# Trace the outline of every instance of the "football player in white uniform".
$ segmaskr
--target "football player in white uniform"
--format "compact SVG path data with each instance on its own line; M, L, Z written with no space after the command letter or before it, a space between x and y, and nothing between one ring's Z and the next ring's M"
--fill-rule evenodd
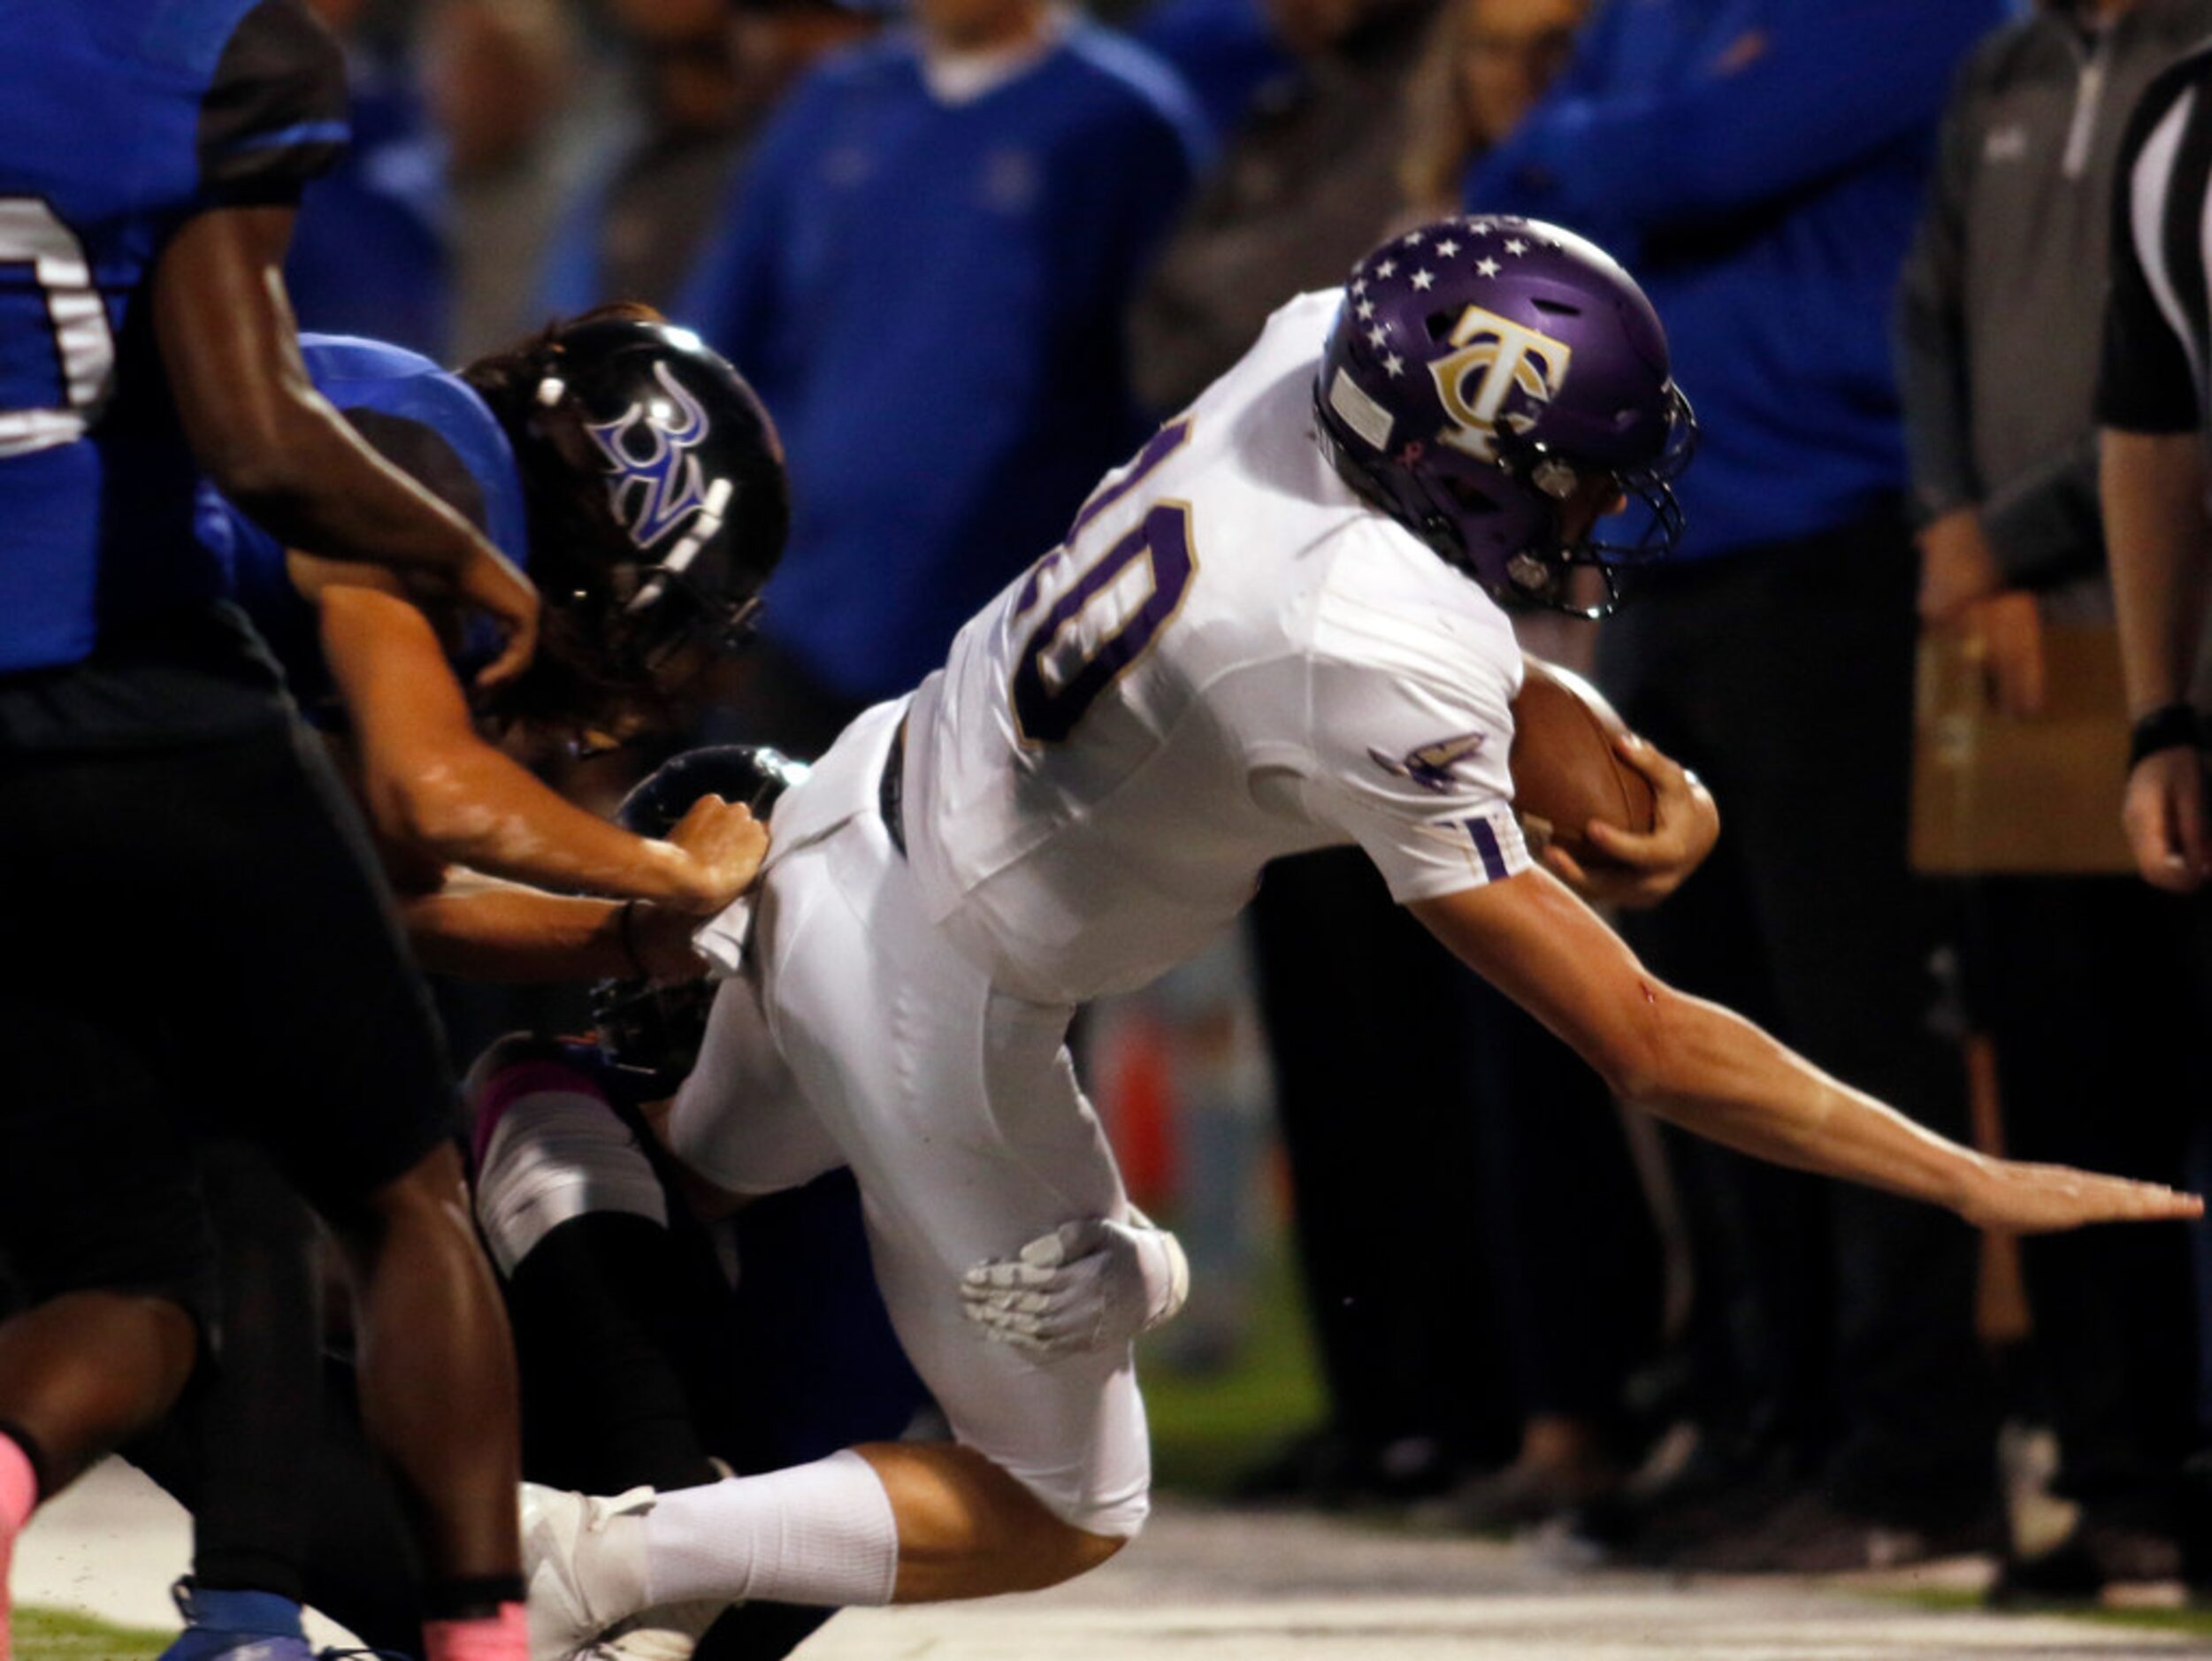
M717 999L704 1053L666 1125L670 1146L704 1181L737 1198L785 1189L849 1164L861 1185L876 1274L904 1346L950 1420L955 1443L870 1446L770 1476L611 1501L534 1492L528 1504L537 1652L565 1655L635 1610L705 1597L853 1604L976 1596L1052 1584L1108 1559L1141 1526L1150 1476L1144 1419L1127 1338L1170 1277L1130 1248L1113 1342L1047 1360L979 1339L961 1294L965 1274L1078 1218L1126 1222L1127 1197L1063 1043L1079 1002L1141 984L1225 930L1275 856L1355 841L1443 943L1573 1044L1628 1102L1754 1154L1946 1206L1979 1225L2028 1232L2110 1219L2194 1217L2200 1202L2157 1187L1979 1157L1824 1075L1742 1019L1656 981L1593 912L1524 850L1505 766L1522 659L1498 601L1556 604L1671 547L1680 528L1670 486L1695 431L1649 302L1617 263L1573 234L1528 221L1474 217L1423 226L1374 250L1343 291L1302 296L1277 312L1250 354L1093 494L1067 539L963 629L944 671L858 719L781 807L742 974ZM1646 523L1631 543L1594 540L1599 520L1633 500Z

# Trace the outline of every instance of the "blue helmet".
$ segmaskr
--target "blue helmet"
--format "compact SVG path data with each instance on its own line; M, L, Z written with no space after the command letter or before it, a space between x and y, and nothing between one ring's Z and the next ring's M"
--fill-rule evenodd
M1697 429L1688 402L1672 380L1665 334L1647 297L1619 263L1587 240L1550 224L1505 216L1473 215L1435 221L1384 242L1355 266L1320 361L1314 394L1321 440L1342 477L1380 510L1407 527L1503 602L1602 616L1619 603L1625 573L1672 551L1684 525L1671 485L1691 459ZM1567 502L1604 508L1619 495L1641 507L1642 521L1626 538L1569 533L1561 518ZM1603 598L1577 596L1573 574L1589 568L1603 577Z

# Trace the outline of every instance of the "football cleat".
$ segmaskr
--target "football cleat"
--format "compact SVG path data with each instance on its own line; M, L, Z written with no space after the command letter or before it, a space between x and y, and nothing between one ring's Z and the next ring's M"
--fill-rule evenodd
M186 1627L162 1654L159 1661L313 1661L313 1653L302 1627L302 1608L289 1599L268 1593L202 1588L188 1577L172 1586L172 1597Z
M173 1584L171 1594L186 1627L162 1654L160 1661L407 1661L394 1652L366 1649L313 1650L303 1633L300 1605L280 1596L256 1591L203 1588L188 1576Z
M643 1606L646 1581L643 1517L657 1498L654 1489L643 1486L611 1498L586 1496L524 1482L521 1504L522 1544L530 1619L532 1661L570 1661L600 1653L594 1646Z
M621 1623L578 1654L572 1661L689 1661L708 1630L729 1605L709 1601L663 1606L650 1610Z

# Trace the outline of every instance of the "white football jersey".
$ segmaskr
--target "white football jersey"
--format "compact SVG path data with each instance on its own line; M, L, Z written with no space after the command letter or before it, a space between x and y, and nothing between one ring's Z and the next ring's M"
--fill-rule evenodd
M1352 494L1329 465L1315 438L1311 388L1339 293L1302 295L1275 313L1250 353L1092 495L1068 539L971 621L913 700L907 725L904 823L911 863L931 916L1011 991L1067 1004L1138 985L1205 946L1250 899L1267 861L1308 849L1358 842L1403 903L1505 877L1529 863L1511 806L1507 758L1522 660L1507 618L1475 583Z

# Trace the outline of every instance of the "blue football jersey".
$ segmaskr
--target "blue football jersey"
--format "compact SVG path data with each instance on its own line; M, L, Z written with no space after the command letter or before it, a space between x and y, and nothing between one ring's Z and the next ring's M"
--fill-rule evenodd
M197 474L178 423L145 301L148 279L169 237L194 215L211 209L295 203L302 185L335 161L347 138L342 60L332 37L294 0L10 0L0 7L0 60L11 65L0 103L0 673L78 663L105 639L216 598L223 575L191 532Z
M386 459L469 520L519 567L528 567L526 504L521 478L506 433L479 396L457 377L413 351L366 340L309 334L301 337L303 357L316 387ZM281 542L203 484L198 510L199 540L218 557L231 596L241 606L281 665L292 694L310 715L324 715L333 686L320 646L315 608L292 586ZM456 659L464 677L496 654L498 637L491 624L477 616Z

